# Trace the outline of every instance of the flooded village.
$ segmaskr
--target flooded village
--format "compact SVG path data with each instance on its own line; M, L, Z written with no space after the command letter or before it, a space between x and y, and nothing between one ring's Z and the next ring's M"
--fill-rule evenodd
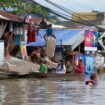
M97 105L101 104L104 105L104 92L105 84L104 86L105 78L105 12L101 12L97 10L93 10L86 12L74 12L61 5L54 2L56 0L42 0L43 3L38 0L10 0L14 3L9 2L6 0L1 0L0 3L0 105L53 105L77 105L81 104L86 105ZM65 15L61 14L65 12ZM72 0L67 0L70 2ZM57 1L59 4L59 0Z

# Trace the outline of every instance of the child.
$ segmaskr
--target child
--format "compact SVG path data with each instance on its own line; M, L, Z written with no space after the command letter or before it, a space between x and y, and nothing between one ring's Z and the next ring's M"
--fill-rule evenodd
M88 85L93 85L97 84L97 78L96 74L92 74L90 77L90 80L86 81L85 84Z
M40 65L39 72L42 73L47 73L48 71L46 64L45 66L46 62L47 61L40 60Z
M64 62L65 61L61 60L56 69L56 73L63 74L67 73L66 72L66 69L64 63Z

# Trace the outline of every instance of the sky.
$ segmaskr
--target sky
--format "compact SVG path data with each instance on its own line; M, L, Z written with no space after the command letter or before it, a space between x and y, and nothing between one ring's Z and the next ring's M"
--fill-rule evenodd
M101 12L105 12L105 0L49 0L64 7L68 9L72 10L72 11L77 13L78 12L91 12L92 10L96 10ZM32 0L38 2L39 3L44 6L45 6L53 10L58 12L60 14L64 14L65 16L69 16L71 15L63 11L48 3L44 0Z
M105 0L49 0L51 1L58 4L63 6L67 8L75 11L76 12L85 12L86 11L87 12L92 10L96 10L103 11L105 12ZM44 5L48 6L48 2L47 4L44 0L33 0L36 1Z
M75 11L76 12L86 12L94 10L105 11L105 7L104 9L105 5L105 0L50 0L56 3L59 3L61 5L65 6L65 7Z

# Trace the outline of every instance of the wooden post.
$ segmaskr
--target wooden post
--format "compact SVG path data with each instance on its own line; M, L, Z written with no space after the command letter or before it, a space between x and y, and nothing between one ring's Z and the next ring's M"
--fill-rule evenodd
M80 54L81 45L79 45L79 52Z

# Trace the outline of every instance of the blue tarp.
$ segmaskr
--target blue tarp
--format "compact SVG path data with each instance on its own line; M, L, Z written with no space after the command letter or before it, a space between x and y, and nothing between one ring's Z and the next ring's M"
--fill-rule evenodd
M62 45L70 45L70 41L75 37L77 36L78 38L80 34L81 36L81 31L84 31L82 30L73 30L65 29L61 29L59 30L54 30L54 33L56 37L56 45L61 45L61 39L62 41ZM45 44L44 38L43 38L45 34L46 30L41 30L40 29L39 34L37 37L37 41L32 43L28 43L27 46L44 46Z
M88 73L92 73L94 68L94 57L92 56L87 56L89 55L85 56L85 72Z

